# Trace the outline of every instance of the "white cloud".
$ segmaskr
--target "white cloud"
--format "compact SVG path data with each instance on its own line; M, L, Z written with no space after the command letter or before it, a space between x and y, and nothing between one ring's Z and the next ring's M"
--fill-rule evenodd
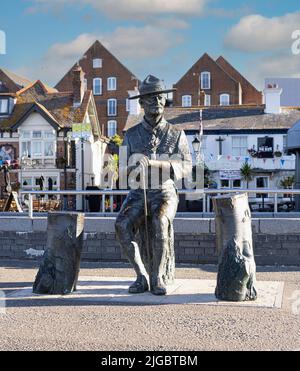
M224 41L225 47L244 52L262 52L286 49L290 49L292 43L292 39L291 37L294 30L299 29L300 25L300 12L296 12L294 13L289 13L280 17L267 18L260 15L249 15L244 17L235 25L230 30L225 37Z
M204 10L206 3L211 0L190 0L186 1L178 0L50 0L31 0L34 4L27 10L32 13L42 10L43 11L54 10L58 8L61 9L65 6L73 6L77 5L82 6L89 5L98 11L113 19L134 19L132 20L144 19L150 16L157 15L181 15L192 16L201 14Z
M142 65L147 65L147 61L157 59L166 54L169 49L179 44L183 41L182 36L178 34L171 28L161 28L157 25L147 25L143 27L118 27L113 32L104 34L82 34L73 40L67 43L57 43L51 46L43 57L32 66L28 68L21 68L17 71L32 79L40 79L50 84L56 84L71 67L97 39L115 55L135 73L135 65L139 71Z
M291 54L285 53L275 53L271 55L258 58L253 58L249 63L249 77L250 81L254 83L259 89L263 89L264 83L265 78L278 77L296 77L300 78L300 72L299 68L300 58L299 56L295 56ZM253 68L254 65L257 68Z

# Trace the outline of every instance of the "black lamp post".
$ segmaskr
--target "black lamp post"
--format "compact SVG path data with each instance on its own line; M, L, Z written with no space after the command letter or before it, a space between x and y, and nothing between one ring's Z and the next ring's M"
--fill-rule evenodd
M198 137L196 135L192 143L193 149L196 155L199 154L200 150L200 147L201 143Z

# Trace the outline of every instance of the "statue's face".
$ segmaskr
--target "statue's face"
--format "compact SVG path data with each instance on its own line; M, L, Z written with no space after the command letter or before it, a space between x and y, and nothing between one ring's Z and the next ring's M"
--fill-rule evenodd
M145 114L147 116L160 116L164 113L164 109L166 102L166 100L165 95L161 94L157 95L153 95L145 96L140 99L140 103L143 108L144 108Z

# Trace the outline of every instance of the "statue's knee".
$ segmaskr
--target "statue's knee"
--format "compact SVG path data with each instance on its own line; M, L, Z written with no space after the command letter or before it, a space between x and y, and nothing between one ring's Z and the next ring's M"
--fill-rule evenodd
M130 223L128 218L122 217L118 217L116 221L115 228L116 233L117 237L121 237L125 235L124 234L128 233L130 227Z

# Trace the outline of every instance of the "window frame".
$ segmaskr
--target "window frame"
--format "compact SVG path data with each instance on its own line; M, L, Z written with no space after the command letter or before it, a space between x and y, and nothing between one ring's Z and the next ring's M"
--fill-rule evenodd
M107 80L107 90L110 91L116 91L117 89L117 77L111 76L112 77L108 77ZM111 85L111 82L114 81L114 84Z
M95 96L99 96L103 95L103 91L102 78L98 77L97 77L93 79L93 95ZM96 82L100 81L98 82L100 82L100 89L99 93L97 92L96 91Z
M188 94L184 95L182 97L182 107L192 107L192 95Z
M117 125L117 120L109 120L107 123L107 135L110 139L111 138L115 135L117 134L118 124ZM110 130L113 130L114 132L114 134L112 135L110 135ZM109 126L112 124L114 124L114 128L113 129Z
M211 95L209 94L205 94L204 102L204 106L209 107L211 106ZM207 104L207 98L209 98L208 101L209 99L209 104Z
M234 135L236 136L232 136L232 152L233 156L247 156L248 154L248 136L246 135ZM239 146L235 145L234 144L234 140L235 140L238 139L240 140ZM241 144L241 139L244 139L246 143L245 144L243 147ZM237 150L239 151L236 151Z
M9 99L7 98L0 98L0 115L3 116L8 115L9 113ZM7 110L5 111L1 111L1 109L2 101L6 102L7 106Z
M203 71L202 73L201 71L200 78L200 83L201 89L206 90L211 90L211 73L208 71ZM208 82L207 86L206 87L204 82L207 82L204 80L205 76L209 76L208 77L207 83Z
M221 95L220 93L220 99L219 97L220 101L220 106L230 106L230 102L231 104L230 100L231 96L230 98L230 94L226 93L222 93ZM228 98L228 104L223 104L222 98L223 98L226 97Z
M26 156L32 159L56 159L57 144L57 140L56 136L54 132L49 130L22 130L19 132L20 138L19 136L20 150L20 156L22 157ZM51 143L53 146L53 156L46 155L46 143L49 144ZM34 146L38 144L36 143L40 143L41 147L41 154L33 154ZM42 133L40 137L34 137L34 133L38 133ZM26 151L22 150L26 148Z
M94 58L93 61L93 69L98 69L103 67L103 60L100 58Z
M110 117L116 117L118 112L117 101L117 99L115 98L111 98L107 100L107 116ZM115 103L115 109L113 113L110 110L110 103L113 102Z

